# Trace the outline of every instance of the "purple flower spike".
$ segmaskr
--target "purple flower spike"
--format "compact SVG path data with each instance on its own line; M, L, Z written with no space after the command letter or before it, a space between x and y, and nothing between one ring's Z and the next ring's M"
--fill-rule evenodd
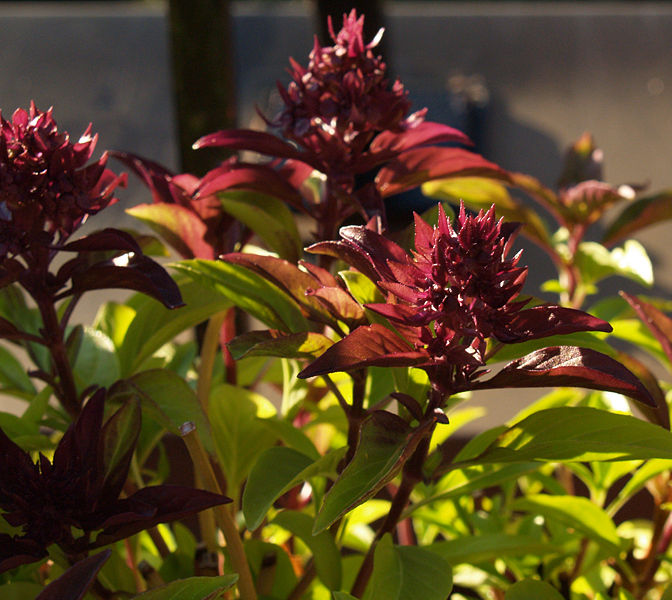
M440 206L438 226L432 227L416 216L415 250L412 256L382 235L363 227L347 227L340 230L343 241L312 246L313 251L328 253L354 265L372 278L387 295L387 302L365 306L387 318L401 337L380 325L361 327L334 345L301 372L301 378L342 370L348 371L370 365L387 366L417 366L427 371L433 386L442 396L477 387L476 380L487 372L485 368L488 342L513 343L581 331L611 331L609 324L578 310L548 305L525 308L527 301L518 298L527 275L527 267L519 266L520 254L507 258L520 225L496 219L493 207L476 215L467 214L462 203L457 220L452 224ZM505 387L515 387L511 378Z
M107 154L103 155L98 161L87 165L96 145L98 135L91 135L91 125L76 143L72 143L67 132L59 131L50 109L46 112L39 111L32 102L29 110L16 109L10 122L0 117L0 255L17 254L28 251L37 244L46 245L63 242L90 216L118 200L113 195L116 186L125 185L126 175L119 176L106 168Z

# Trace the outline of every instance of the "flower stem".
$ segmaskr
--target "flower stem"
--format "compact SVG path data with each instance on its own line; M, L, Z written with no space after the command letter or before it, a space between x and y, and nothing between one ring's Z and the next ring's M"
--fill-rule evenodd
M72 369L67 353L62 329L53 303L50 297L35 297L42 319L44 327L44 337L51 356L58 381L55 387L55 392L63 408L74 418L79 415L81 408L77 392Z
M241 600L258 600L252 577L246 557L241 539L232 514L228 506L220 505L212 509L217 523L224 535L233 567L239 576L238 585ZM205 489L214 493L221 494L221 490L214 473L207 454L197 434L194 423L188 422L181 426L181 434L190 455L196 471Z

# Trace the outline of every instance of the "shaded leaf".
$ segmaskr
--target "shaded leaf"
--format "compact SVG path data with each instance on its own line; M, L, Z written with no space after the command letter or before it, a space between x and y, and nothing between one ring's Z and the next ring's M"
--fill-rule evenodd
M208 411L216 451L231 494L237 494L240 486L256 462L260 454L275 443L277 438L274 432L267 428L265 422L258 417L267 417L275 414L275 409L271 403L261 395L246 389L227 384L220 384L211 391Z
M209 293L209 288L201 283L189 279L183 276L179 279L181 292L187 306L171 312L150 298L142 295L135 295L123 305L115 305L107 315L103 314L96 320L107 318L113 320L110 327L117 345L122 377L126 377L136 372L149 357L165 344L171 342L181 332L207 320L212 315L225 310L231 306L231 302L221 295ZM117 327L122 331L116 332Z
M194 577L176 581L167 584L143 593L135 597L136 600L213 600L221 596L222 593L229 589L234 585L238 578L238 574L228 574L226 575L207 577Z
M127 399L139 399L145 416L149 417L160 424L168 431L176 435L180 435L180 426L189 420L194 423L197 429L199 437L208 451L212 452L214 448L207 419L193 390L184 380L174 372L162 369L154 369L141 372L131 377L117 382L110 388L108 398L110 402L123 402Z
M631 294L621 291L620 294L630 305L641 320L648 328L660 344L669 361L672 362L672 320L656 307Z
M284 510L274 517L273 523L285 529L302 540L312 553L318 577L328 589L336 589L341 587L341 579L342 575L340 551L331 534L325 530L316 535L312 535L313 518L306 514L295 511Z
M425 548L413 546L393 546L390 536L385 536L377 545L374 556L374 566L372 576L364 596L364 600L445 600L450 594L452 587L452 571L450 563L443 557Z
M426 547L430 551L439 555L447 560L451 565L489 563L498 558L522 556L529 554L540 556L557 553L558 549L553 545L541 542L537 539L530 536L520 535L510 535L502 533L482 533L477 536L466 536L447 541L436 542Z
M542 600L562 600L563 596L559 593L557 589L545 582L537 580L526 579L513 584L507 591L505 595L505 600Z
M661 223L672 218L672 190L666 190L655 195L638 199L629 204L609 227L603 237L602 243L609 245L627 237L648 226Z
M328 527L345 513L375 495L380 488L396 476L421 439L426 433L425 429L419 428L414 430L400 417L384 411L375 411L363 421L359 440L354 456L325 496L314 525L314 533L318 533Z
M219 131L202 137L193 144L194 149L209 147L224 147L231 150L248 150L274 157L292 159L311 164L310 158L305 157L303 153L297 150L291 145L272 134L260 131L245 129L232 129ZM319 169L320 164L313 164L312 166Z
M655 406L654 401L646 388L631 372L615 360L591 349L565 346L543 348L509 363L499 372L487 381L473 383L472 389L479 389L574 386L614 392L626 395L642 403ZM327 351L318 361L328 354Z
M242 507L248 529L255 530L261 523L275 500L302 481L299 476L315 460L294 449L281 446L267 448L259 457L252 467L243 494Z
M109 549L89 557L78 562L67 570L58 578L49 584L34 600L81 600L94 582L99 571L110 556L111 551Z
M271 356L285 358L316 358L334 343L322 334L314 332L305 332L293 334L285 334L276 330L249 331L231 340L227 345L233 357L237 360L244 357L259 356Z
M176 308L182 306L183 302L178 286L162 266L143 254L134 252L130 252L119 257L91 265L83 271L74 273L72 279L72 294L81 294L87 291L101 289L128 289L140 292L154 298L169 308Z
M614 523L604 510L587 498L571 496L555 496L543 494L528 494L527 496L515 499L512 504L512 509L527 512L532 515L540 515L552 521L562 523L598 543L611 553L618 552L619 544L619 537Z
M230 191L218 194L218 198L224 210L236 219L246 225L268 244L269 248L275 252L282 258L292 262L297 262L302 253L302 244L294 218L284 202L274 197L253 192L239 191Z
M141 488L129 497L118 501L115 507L117 512L106 520L102 525L102 530L90 546L92 548L100 547L114 542L159 524L183 518L212 507L231 502L231 498L203 490L176 485L159 485Z

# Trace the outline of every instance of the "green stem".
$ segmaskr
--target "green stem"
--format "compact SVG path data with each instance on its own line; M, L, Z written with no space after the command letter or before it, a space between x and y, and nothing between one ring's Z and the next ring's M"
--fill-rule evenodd
M224 535L233 567L239 576L238 583L241 600L257 600L257 595L241 539L232 514L228 506L224 505L218 505L212 509L217 523ZM221 495L221 491L208 456L196 432L196 428L193 423L187 422L180 427L181 434L192 460L196 472L205 489Z
M219 334L229 311L227 310L218 313L212 316L208 322L201 349L197 389L197 397L201 406L206 414L208 414L209 398L212 382L212 377L215 360L219 346Z

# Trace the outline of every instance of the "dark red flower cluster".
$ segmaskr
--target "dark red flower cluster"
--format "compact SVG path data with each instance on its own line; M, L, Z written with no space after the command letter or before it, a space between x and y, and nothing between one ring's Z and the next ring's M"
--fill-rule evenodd
M469 137L450 126L424 120L426 109L409 115L410 103L403 85L399 81L389 84L385 62L373 53L382 32L368 45L363 40L363 16L358 18L355 10L344 16L342 29L337 33L330 27L334 45L322 47L316 39L307 68L291 60L292 80L286 88L278 84L284 106L275 119L267 119L269 125L276 127L284 139L268 132L241 129L220 131L203 137L194 144L195 148L218 146L233 150L248 150L276 158L269 164L301 194L294 198L286 194L279 196L294 208L310 216L316 223L315 239L334 239L339 226L355 213L367 220L377 215L385 225L385 198L418 186L431 179L462 175L480 175L506 179L507 175L497 166L462 148L436 146L442 143L471 145ZM315 170L324 175L324 186L315 194L315 185L304 185ZM218 190L211 185L207 191L213 193Z
M39 111L32 102L29 110L16 109L10 122L0 116L0 256L23 254L36 244L43 246L63 242L89 217L117 200L112 196L116 186L125 185L125 175L119 176L106 168L107 157L105 153L98 161L86 165L96 147L97 135L91 136L91 125L76 143L72 143L67 132L59 131L50 109L46 112Z
M382 235L364 227L346 227L341 230L342 241L317 243L309 249L314 252L341 258L369 276L388 295L386 303L366 304L368 308L390 320L404 340L381 325L361 327L333 346L303 371L301 377L371 365L414 365L427 370L434 387L445 395L472 388L474 381L483 374L489 342L513 343L581 331L611 331L608 324L581 311L557 306L543 305L526 308L528 300L518 298L527 274L527 267L518 266L519 254L511 259L507 257L519 226L495 219L494 208L469 216L462 205L456 223L452 225L440 207L438 225L434 228L416 216L415 251L412 256Z
M373 137L383 131L400 132L423 121L425 110L409 116L410 103L402 83L398 79L391 87L387 77L386 66L381 57L374 54L374 49L382 36L382 29L372 42L365 44L363 37L364 16L358 18L354 10L343 18L343 28L335 34L330 20L329 29L335 45L322 47L316 37L307 69L292 60L292 80L286 89L278 85L285 106L273 122L286 138L311 151L320 158L323 166L320 170L329 176L336 173L344 175L356 172L354 163L366 150ZM353 182L344 182L351 192Z

